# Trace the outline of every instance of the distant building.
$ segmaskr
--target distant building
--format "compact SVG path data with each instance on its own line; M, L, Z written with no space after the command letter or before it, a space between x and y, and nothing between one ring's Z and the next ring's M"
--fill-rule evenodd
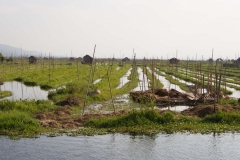
M69 59L70 61L74 61L76 59L74 57L70 57Z
M93 60L94 59L90 56L89 55L85 55L83 58L83 62L81 63L86 64L92 64Z
M82 57L78 57L77 59L78 61L82 61L83 58Z
M129 62L131 60L127 57L126 57L122 59L122 62Z
M215 61L218 62L222 62L224 60L220 58L219 58Z
M38 62L38 58L34 56L31 56L27 59L29 60L29 64L37 63Z
M171 58L169 61L170 64L177 64L181 61L176 58Z
M213 63L213 59L211 58L210 57L207 61L210 63Z
M238 59L233 62L236 64L240 64L240 56Z

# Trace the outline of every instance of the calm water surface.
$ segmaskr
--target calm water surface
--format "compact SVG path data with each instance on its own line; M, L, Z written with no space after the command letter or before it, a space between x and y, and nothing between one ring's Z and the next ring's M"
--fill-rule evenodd
M143 160L147 159L152 160L157 160L161 159L168 160L190 160L194 159L215 160L225 160L227 159L236 160L240 158L240 134L234 134L228 133L217 135L209 134L205 135L197 134L189 134L185 133L183 134L177 133L175 134L159 134L153 137L145 136L133 136L126 134L114 134L91 136L84 136L72 137L62 136L51 138L43 136L36 139L29 139L11 140L4 136L0 137L0 159L18 160L47 159L66 159L103 160L101 159L108 160L122 160L126 159L137 160Z
M38 100L47 100L48 92L49 91L40 90L42 89L38 86L31 87L27 86L22 83L15 81L11 81L13 82L4 82L4 83L1 87L0 85L2 91L6 90L7 91L11 91L13 95L4 99L15 100L25 99L29 100L33 99Z

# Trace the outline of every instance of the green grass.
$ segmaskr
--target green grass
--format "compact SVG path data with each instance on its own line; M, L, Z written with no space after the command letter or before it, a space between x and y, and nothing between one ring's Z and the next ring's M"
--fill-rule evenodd
M28 136L36 134L38 134L40 130L39 129L41 128L39 122L35 119L30 116L29 115L29 114L15 110L11 110L13 111L4 112L0 112L0 134L6 134L11 136L15 136L24 135Z
M12 92L8 91L1 91L0 89L0 99L3 98L8 97L12 95Z
M180 132L201 133L205 133L218 132L218 133L231 131L234 132L240 132L240 113L232 113L218 112L212 115L208 115L204 118L200 118L188 117L180 115L179 114L175 115L169 112L165 112L164 114L160 115L154 110L146 110L137 111L135 110L129 114L118 117L114 117L99 119L92 119L86 122L85 125L87 127L102 129L106 129L110 132L125 132L137 134L155 134L160 132L169 133Z
M32 115L38 112L45 112L56 109L58 107L53 105L50 101L37 101L33 100L29 101L23 100L25 101L17 101L1 100L0 103L0 134L3 135L7 135L14 138L19 137L33 137L37 135L42 132L46 132L46 128L43 128L39 123Z
M95 84L90 84L89 88L89 92L94 91L97 87L101 92L101 94L95 95L90 97L90 96L87 97L87 101L90 102L100 102L108 100L111 98L110 90L109 86L108 77L109 76L112 96L128 93L131 89L136 87L138 82L137 78L138 74L134 74L135 76L134 80L133 80L129 82L119 89L116 89L117 87L120 83L120 78L124 76L130 68L130 65L123 67L116 71L117 65L113 65L111 69L109 66L98 66L98 69L95 70L96 73L93 75L93 79L95 80L99 78L100 76L101 80L99 83ZM85 96L87 88L87 81L83 82L80 83L75 81L75 82L68 83L65 88L56 89L56 91L50 91L49 94L49 98L55 102L65 99L69 96L71 95L75 95L80 97L85 100ZM109 71L109 75L106 73ZM133 75L129 75L130 78Z
M142 126L146 125L163 124L168 123L174 121L174 116L170 113L166 113L162 115L158 114L157 112L153 110L143 111L135 111L135 110L130 113L130 114L119 117L115 117L108 119L109 118L99 119L93 119L88 121L85 125L88 126L100 128L104 128L119 127L119 126L124 127Z
M239 125L240 123L240 114L235 112L229 113L221 111L217 111L216 113L212 115L208 115L203 118L203 122L215 123L228 124L235 124Z

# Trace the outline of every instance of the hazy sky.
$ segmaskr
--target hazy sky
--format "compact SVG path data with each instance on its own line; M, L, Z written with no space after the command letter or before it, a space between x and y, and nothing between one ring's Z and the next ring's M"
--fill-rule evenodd
M214 59L219 58L227 59L238 57L240 52L240 0L0 0L0 43L29 50L34 50L45 53L52 53L53 55L70 56L72 51L72 56L77 57L87 54L92 55L95 43L97 45L95 57L111 57L132 57L134 48L137 58L143 58L144 56L148 58L171 58L176 56L181 59L195 59L197 54L197 59L207 59L212 56L212 50L214 47Z

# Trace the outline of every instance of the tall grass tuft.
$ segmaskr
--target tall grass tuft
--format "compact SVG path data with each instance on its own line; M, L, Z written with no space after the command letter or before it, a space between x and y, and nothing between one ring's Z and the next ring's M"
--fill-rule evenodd
M220 111L216 111L218 112L212 115L208 115L203 118L203 122L217 123L230 124L237 123L235 124L240 123L240 114L235 112L230 113L221 111L219 110Z
M7 112L0 112L0 134L7 134L11 133L13 135L17 135L27 133L32 133L30 134L37 133L38 130L40 125L36 119L34 119L29 115L25 113L14 110L15 111Z
M164 124L172 122L174 122L175 119L173 114L169 112L167 112L162 115L161 115L154 110L144 110L138 111L134 110L132 111L128 115L124 115L119 117L115 117L99 119L92 119L86 122L85 125L86 126L90 126L100 128L122 127L144 126L148 125L157 124Z

